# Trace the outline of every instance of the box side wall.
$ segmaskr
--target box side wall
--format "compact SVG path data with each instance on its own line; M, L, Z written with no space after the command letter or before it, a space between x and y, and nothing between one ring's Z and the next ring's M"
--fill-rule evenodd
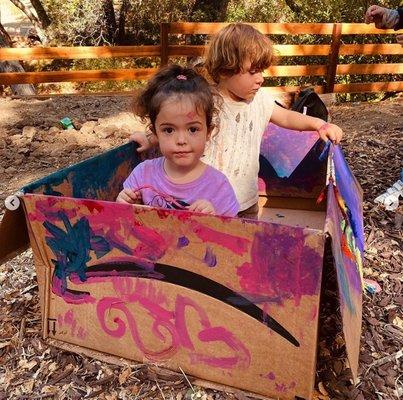
M157 362L174 369L182 368L187 373L209 380L278 398L310 397L314 381L314 368L316 356L317 322L324 242L322 233L312 230L244 220L134 207L107 202L28 195L32 230L51 269L49 312L50 327L49 336L56 339L135 360ZM62 260L65 243L76 247L77 259L70 252L70 261L83 260L78 264L49 263L51 259ZM90 238L83 253L83 238Z

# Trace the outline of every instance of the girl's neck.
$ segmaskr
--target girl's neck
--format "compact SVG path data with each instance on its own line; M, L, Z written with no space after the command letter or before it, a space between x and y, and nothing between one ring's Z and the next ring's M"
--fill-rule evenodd
M206 164L199 160L197 164L193 166L185 167L180 166L176 165L166 158L164 157L163 167L164 171L167 176L173 183L180 184L185 184L190 183L194 181L200 177L204 172L206 168Z

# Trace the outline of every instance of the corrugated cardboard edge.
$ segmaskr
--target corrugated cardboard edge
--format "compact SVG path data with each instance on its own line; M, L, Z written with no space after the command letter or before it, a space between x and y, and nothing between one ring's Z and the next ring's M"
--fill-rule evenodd
M33 252L34 262L37 278L41 310L42 324L42 338L46 339L48 335L48 322L50 299L51 292L50 288L51 274L51 267L46 263L47 257L43 256L40 250L42 248L38 244L35 236L31 228L24 200L28 197L33 196L28 194L22 197L22 201L25 217L25 224L31 247Z
M96 359L100 361L121 367L135 364L139 364L128 359L121 358L76 345L66 343L55 339L47 338L46 343L52 346L80 355L82 355ZM236 388L205 380L188 376L192 384L198 386L209 389L222 391L235 394L239 394L240 393L245 396L261 400L274 400L276 399L267 397L250 392L240 390ZM158 367L160 370L170 371L169 369ZM154 364L147 364L151 366Z
M0 265L13 258L24 251L29 247L29 240L24 212L23 208L20 206L17 210L13 211L7 210L6 211L0 224Z

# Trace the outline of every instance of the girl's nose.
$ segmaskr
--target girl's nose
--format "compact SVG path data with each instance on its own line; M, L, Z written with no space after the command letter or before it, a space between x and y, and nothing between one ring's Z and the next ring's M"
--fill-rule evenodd
M185 132L179 131L176 138L176 143L179 145L183 145L187 143L186 136Z

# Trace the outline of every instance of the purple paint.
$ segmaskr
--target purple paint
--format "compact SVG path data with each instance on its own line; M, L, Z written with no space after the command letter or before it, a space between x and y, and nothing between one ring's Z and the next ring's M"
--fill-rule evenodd
M217 264L217 260L215 255L213 251L210 246L207 246L206 249L205 255L203 261L210 267L215 267Z
M186 236L182 236L178 238L177 248L179 249L184 247L188 246L189 242L189 240Z
M238 268L237 272L242 289L252 296L264 296L282 303L288 299L294 299L295 305L298 306L303 295L317 295L319 292L322 262L321 256L313 249L305 245L305 235L303 229L293 229L291 232L289 227L272 224L265 224L263 232L256 232L253 240L251 254L251 263L245 263Z

